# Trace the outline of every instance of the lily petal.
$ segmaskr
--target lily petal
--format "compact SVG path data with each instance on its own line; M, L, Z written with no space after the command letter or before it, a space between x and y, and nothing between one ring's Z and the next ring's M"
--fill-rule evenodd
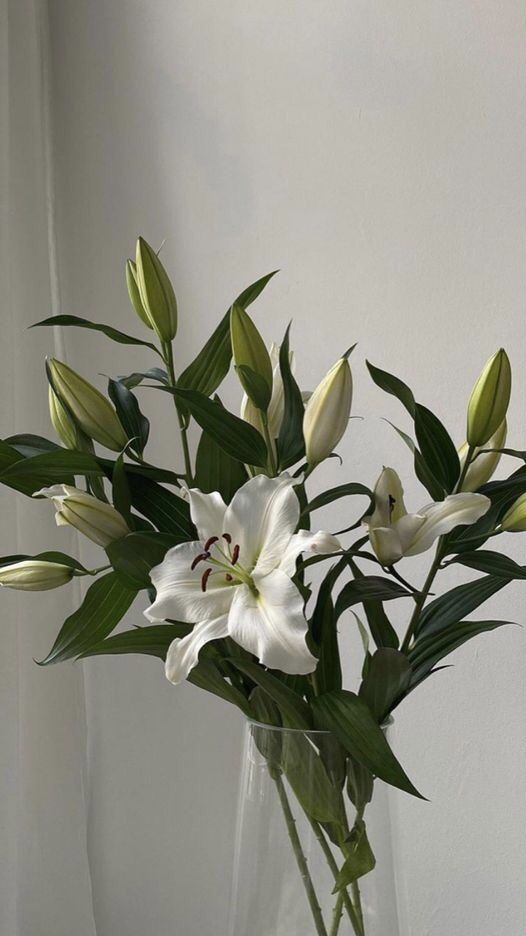
M304 674L312 672L316 668L317 660L310 652L306 643L308 628L303 612L303 598L291 579L282 571L276 570L269 574L255 579L257 594L247 586L241 586L235 589L235 595L229 615L229 635L242 647L253 654L266 666L290 674Z
M382 526L372 527L364 520L364 524L369 527L369 538L370 544L376 556L384 566L391 566L401 559L403 555L403 551L399 535L396 527Z
M332 534L321 531L313 533L313 532L302 530L291 537L279 564L279 569L284 572L289 576L294 576L296 569L296 560L299 555L328 554L335 552L341 549L341 544L337 537Z
M216 492L205 494L198 489L189 489L188 494L190 505L190 509L192 520L197 528L200 539L206 541L212 536L220 536L224 529L224 520L225 512L227 508L220 494Z
M367 518L372 527L387 527L395 523L407 513L404 502L402 485L396 470L385 466L376 483L374 491L375 501L375 508L373 514Z
M262 475L258 475L247 482L237 491L225 513L224 528L232 536L233 542L239 546L240 564L246 569L260 575L264 575L279 566L281 559L299 520L300 509L298 499L292 488L297 481L284 473L281 477L272 479Z
M206 567L206 561L201 563L192 571L191 566L193 561L202 551L202 542L189 542L175 546L167 552L162 562L151 570L150 576L157 593L155 602L143 612L150 621L172 619L187 623L193 623L226 614L230 607L235 590L226 580L223 574L213 574L208 579L206 591L202 591L202 577Z
M182 682L197 664L200 650L208 642L228 635L228 615L221 616L196 624L192 632L184 638L176 638L171 644L168 650L165 666L165 671L167 679L174 684Z
M412 556L426 551L438 537L448 533L458 526L473 524L485 514L491 505L490 499L483 495L474 493L461 493L447 496L444 501L431 504L418 512L425 517L425 521L420 527L404 554L408 556Z

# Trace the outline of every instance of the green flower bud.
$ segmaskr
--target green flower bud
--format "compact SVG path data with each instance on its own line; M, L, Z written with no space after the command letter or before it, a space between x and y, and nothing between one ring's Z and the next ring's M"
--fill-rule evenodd
M163 342L171 342L175 336L177 331L177 303L173 287L163 265L154 250L142 237L137 240L136 255L136 274L141 303L151 326Z
M347 357L341 357L329 371L309 398L305 409L303 425L307 461L310 467L314 467L330 455L342 437L347 427L352 403L352 375Z
M495 450L480 453L480 448L476 448L473 453L473 460L469 466L463 482L461 490L465 492L475 492L492 478L501 458L501 454L498 450L504 447L507 434L507 422L505 419L497 430L490 438L484 448ZM469 447L466 441L458 451L461 468L463 467L469 451Z
M56 433L58 437L65 447L74 450L79 448L79 434L74 422L66 409L50 385L48 395L50 418Z
M509 532L526 532L526 494L522 494L512 505L504 516L501 525L502 531Z
M74 574L74 570L68 566L53 562L37 560L24 560L0 567L0 586L27 591L43 591L62 586L71 580Z
M258 330L247 313L241 306L234 304L230 311L230 326L232 349L235 366L241 383L247 395L257 408L264 411L268 409L271 399L273 383L273 372L271 360L266 346Z
M473 389L468 406L467 431L467 441L470 446L475 447L484 446L499 427L505 418L509 403L511 391L511 369L509 360L505 350L501 348L487 362Z
M51 359L48 363L50 381L65 409L69 411L80 428L85 435L111 450L120 452L127 444L127 437L112 405L99 391L67 365L55 359Z
M148 328L152 329L153 326L148 317L148 315L142 303L137 278L137 271L136 264L129 258L126 264L126 279L129 297L132 304L138 316Z
M120 539L130 531L123 517L113 506L102 501L92 495L66 484L59 484L39 490L33 496L45 496L52 501L56 509L56 522L58 526L70 525L99 545L105 547L115 540Z

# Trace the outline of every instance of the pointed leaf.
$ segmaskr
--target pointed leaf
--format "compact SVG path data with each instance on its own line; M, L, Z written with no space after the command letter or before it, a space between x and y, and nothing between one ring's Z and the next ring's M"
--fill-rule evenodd
M450 626L445 630L434 635L419 638L410 652L409 657L412 667L411 685L416 686L435 670L436 664L469 640L478 635L514 622L498 620L478 621L480 622L464 621Z
M404 597L412 597L411 593L396 582L380 576L364 576L346 584L338 596L336 603L336 615L337 619L344 611L356 604L362 603L369 600L386 601Z
M283 724L287 727L307 730L313 726L309 707L303 699L290 689L278 678L258 664L247 661L232 658L228 661L246 675L257 685L269 695L277 705L283 718Z
M160 484L145 477L140 477L130 472L127 476L133 506L150 521L152 522L159 532L172 535L177 542L191 541L197 539L197 532L191 520L189 504L179 495L169 491Z
M396 397L403 405L412 417L414 417L416 404L414 396L411 390L403 381L391 374L373 365L368 360L366 363L370 374L376 385L387 393Z
M420 450L425 463L432 475L442 486L447 493L451 493L454 489L460 474L460 466L458 454L456 448L443 424L431 411L421 404L415 404L415 433Z
M508 584L509 580L498 576L487 575L474 581L462 584L433 600L422 612L416 632L417 635L428 636L440 633L452 625L456 624Z
M303 434L303 428L304 406L300 389L291 371L289 340L290 326L289 324L280 348L279 357L279 367L283 385L284 401L284 408L283 417L279 432L278 443L279 462L281 470L288 468L301 459L305 453L305 446Z
M57 315L38 322L30 327L53 326L74 326L101 332L114 341L122 344L143 346L148 348L160 355L160 351L150 342L130 336L106 324L92 322L83 318L72 315Z
M128 387L122 382L110 379L108 385L109 396L114 405L119 419L130 442L130 446L141 458L149 437L150 425L149 420L141 413L137 399Z
M175 638L182 638L192 631L192 625L173 623L140 627L136 627L131 630L121 632L90 646L90 648L79 655L79 658L84 658L102 655L140 654L154 656L164 660L169 646Z
M402 698L408 687L411 679L411 665L406 655L395 649L383 647L379 649L372 655L366 675L362 682L359 694L367 703L371 711L379 724L383 723L397 702Z

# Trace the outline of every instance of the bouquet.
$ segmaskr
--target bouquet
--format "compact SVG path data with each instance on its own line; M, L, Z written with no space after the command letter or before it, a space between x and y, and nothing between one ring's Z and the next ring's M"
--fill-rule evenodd
M58 526L70 526L102 548L100 566L86 569L76 558L54 549L37 555L12 555L1 558L0 585L31 592L66 586L74 577L89 580L81 606L65 621L42 665L103 654L145 653L162 659L170 682L188 681L236 707L262 730L255 738L277 788L317 936L337 935L344 914L356 936L367 932L358 883L376 864L366 827L367 808L378 780L420 797L386 740L385 727L394 710L462 644L508 622L470 617L481 605L512 580L526 578L526 568L486 544L502 533L526 531L526 465L522 465L505 480L491 480L502 453L526 461L526 454L505 448L512 371L502 348L485 364L468 402L466 439L459 451L439 418L399 378L369 363L369 374L378 387L397 398L411 420L412 434L399 430L429 503L414 512L406 508L401 482L394 468L384 466L373 489L351 480L310 497L309 480L334 453L348 425L352 401L351 349L343 354L310 395L300 391L288 334L268 350L248 310L272 278L272 272L242 291L193 362L176 374L177 304L174 289L158 254L140 237L135 261L127 261L126 278L132 307L145 330L141 339L72 315L53 316L37 324L94 329L118 344L143 346L156 366L109 380L107 397L62 361L46 361L51 421L58 441L29 434L15 434L0 443L1 482L25 496L50 499ZM169 394L174 404L174 430L180 438L181 464L161 469L146 459L149 423L140 406L151 393ZM291 792L315 831L333 877L334 912L325 921L295 828L289 798ZM364 645L360 685L353 691L343 688L338 629L342 625L359 629ZM225 409L217 391L233 365L243 393L239 416ZM466 568L470 580L437 595L439 573L453 563ZM343 500L341 530L319 531L317 518L324 506ZM401 561L431 551L426 581L414 584ZM268 743L264 725L296 731L296 743ZM399 634L388 613L392 601L405 603L407 627ZM131 629L117 629L138 596L146 610ZM202 432L193 454L187 431L193 419ZM324 576L316 589L310 577L321 562Z

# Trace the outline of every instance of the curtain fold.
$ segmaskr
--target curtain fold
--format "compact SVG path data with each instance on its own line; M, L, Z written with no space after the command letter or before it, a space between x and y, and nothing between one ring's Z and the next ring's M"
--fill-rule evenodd
M96 936L86 843L87 807L84 790L86 731L83 673L80 665L41 669L34 663L48 651L59 625L78 603L79 595L74 584L53 594L53 600L44 602L36 595L1 590L0 719L0 934L10 936ZM2 340L0 348L1 437L23 430L49 436L46 383L43 368L44 353L54 353L57 339L49 330L27 332L28 325L57 309L58 296L53 239L51 141L46 94L47 5L39 0L0 0L0 281L2 285ZM45 506L1 488L1 554L39 552L53 537L53 519ZM69 546L74 554L76 546L73 536Z

